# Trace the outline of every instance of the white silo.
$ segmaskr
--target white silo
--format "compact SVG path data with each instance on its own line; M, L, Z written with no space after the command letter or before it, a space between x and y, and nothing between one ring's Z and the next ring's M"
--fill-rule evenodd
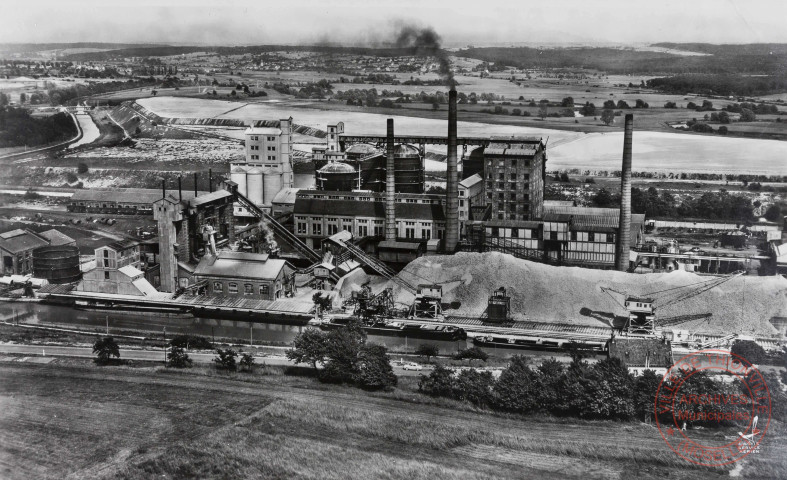
M237 184L238 190L242 195L247 196L247 183L246 170L239 166L234 167L230 173L230 177L231 181Z
M247 189L248 193L247 198L256 205L263 205L263 171L259 168L254 167L246 172Z
M271 205L272 200L275 196L282 188L282 174L275 169L266 169L264 172L264 196L263 200L265 205Z

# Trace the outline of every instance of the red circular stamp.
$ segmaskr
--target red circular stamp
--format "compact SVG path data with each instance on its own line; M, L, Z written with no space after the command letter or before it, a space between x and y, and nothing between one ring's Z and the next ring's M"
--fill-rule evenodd
M759 451L759 446L769 426L771 413L771 400L767 385L760 371L745 359L728 351L711 349L698 351L683 357L668 369L659 385L655 400L655 417L661 435L673 452L688 461L700 465L713 467L728 465Z

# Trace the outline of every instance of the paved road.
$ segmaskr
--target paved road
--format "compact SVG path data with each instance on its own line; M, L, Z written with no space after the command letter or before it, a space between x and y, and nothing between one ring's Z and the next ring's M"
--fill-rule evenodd
M44 358L61 357L94 358L91 347L53 346L46 346L11 344L0 344L0 354L13 354ZM121 349L121 359L141 361L164 362L164 350L153 350ZM273 366L291 366L296 365L282 355L264 355L254 354L255 363L259 365L263 364ZM196 364L211 364L216 355L212 352L205 353L189 351L189 356ZM430 367L426 365L423 371L406 370L394 365L394 372L399 376L416 376L429 371Z

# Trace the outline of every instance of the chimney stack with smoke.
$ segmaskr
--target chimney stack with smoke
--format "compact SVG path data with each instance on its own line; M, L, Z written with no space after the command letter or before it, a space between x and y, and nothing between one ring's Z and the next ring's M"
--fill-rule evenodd
M457 148L457 94L456 90L452 88L449 92L448 119L448 141L447 164L446 205L445 210L446 220L445 243L445 252L452 253L455 251L459 238L458 201L458 171Z
M397 234L395 214L395 172L394 149L394 119L387 119L387 148L386 171L385 219L385 241L395 241Z
M627 271L629 266L630 250L631 204L631 180L632 158L633 114L626 114L625 118L623 154L621 176L621 203L616 250L616 269L619 271Z

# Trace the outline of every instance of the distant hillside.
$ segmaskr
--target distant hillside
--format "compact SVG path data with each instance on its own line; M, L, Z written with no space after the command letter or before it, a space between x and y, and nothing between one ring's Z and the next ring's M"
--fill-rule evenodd
M77 61L96 61L109 60L127 57L150 57L178 55L199 52L212 52L224 55L253 54L258 54L277 51L301 51L318 52L328 54L348 54L378 56L385 57L410 55L406 49L386 48L349 47L324 45L314 46L270 45L223 47L221 46L164 46L138 46L99 52L76 53L64 56L64 60Z
M666 75L682 73L722 73L767 74L784 73L787 63L787 45L769 46L779 48L769 48L763 45L735 45L679 44L663 43L654 46L692 51L712 54L708 56L683 56L660 52L638 51L631 49L600 48L592 47L541 49L525 47L473 48L461 50L456 55L492 62L500 62L522 68L583 68L618 74L639 74Z
M143 46L138 44L111 43L89 42L81 42L78 43L0 43L0 54L26 53L51 50L80 49L87 48L107 50L115 50ZM160 46L160 44L149 44L145 47L156 46Z

